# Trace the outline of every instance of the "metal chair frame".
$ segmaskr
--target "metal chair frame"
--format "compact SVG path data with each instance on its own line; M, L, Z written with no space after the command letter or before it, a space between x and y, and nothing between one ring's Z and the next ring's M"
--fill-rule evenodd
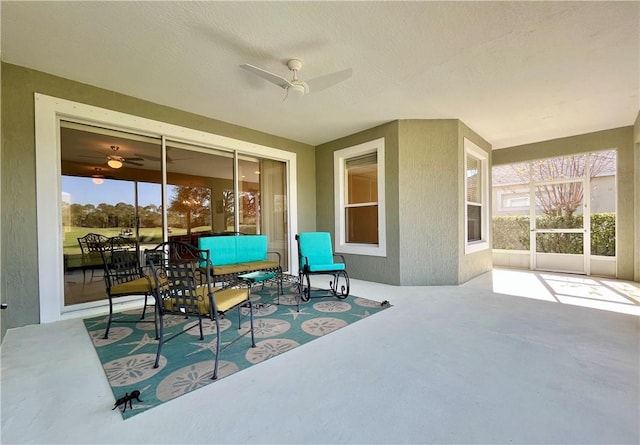
M328 249L331 249L331 253L334 258L340 258L345 267L344 269L339 268L333 269L313 270L314 265L309 263L309 257L302 253L303 249L301 245L300 234L295 235L298 247L299 270L298 281L298 294L301 301L306 302L312 298L330 296L340 299L344 299L348 297L350 288L349 276L346 270L346 263L343 255L333 253L330 236ZM328 275L333 278L329 281L329 289L319 289L319 291L330 293L324 295L312 296L311 284L310 277L313 275ZM336 265L341 263L334 263Z
M163 344L198 326L200 334L200 341L204 339L202 320L205 316L214 322L216 331L216 347L214 367L212 379L218 379L219 358L222 351L247 334L241 334L223 348L221 342L220 320L225 317L225 312L220 310L216 300L216 295L232 288L215 289L211 280L210 267L202 267L202 265L211 263L209 250L200 250L189 244L177 241L169 241L145 251L145 259L151 266L154 283L154 293L159 323L158 346L154 367L158 367ZM187 317L197 317L197 322L168 338L164 338L164 319L165 315L177 315ZM256 348L253 323L253 307L248 288L245 299L225 308L225 311L238 308L238 329L240 329L242 317L240 308L247 307L250 321L251 346ZM203 311L208 307L208 312Z
M103 338L107 340L112 323L117 322L138 322L138 320L114 320L113 315L114 298L130 295L145 295L144 304L140 320L144 320L149 303L148 299L153 293L151 276L140 263L140 252L137 240L126 237L116 236L108 239L102 246L100 252L104 266L104 278L109 304L109 316L105 333ZM125 286L135 281L139 285L132 289ZM156 316L154 312L154 319L156 334L156 338L158 337ZM127 291L122 291L123 287Z

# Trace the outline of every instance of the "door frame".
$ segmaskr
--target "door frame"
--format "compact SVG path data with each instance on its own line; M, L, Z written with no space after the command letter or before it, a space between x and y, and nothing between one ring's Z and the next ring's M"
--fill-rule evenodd
M590 208L587 204L590 200L590 189L589 154L585 154L585 173L583 177L576 177L572 178L543 181L534 181L532 176L530 182L530 253L530 262L532 270L542 270L546 271L590 275L590 239L591 235L590 230ZM536 190L538 186L562 184L569 184L572 183L582 183L583 189L582 209L583 221L583 227L570 229L565 228L541 229L536 227L537 220L536 215L537 201ZM537 233L576 233L583 234L582 270L562 269L538 266L537 237ZM554 254L565 256L577 256L580 254ZM555 255L552 253L544 255Z

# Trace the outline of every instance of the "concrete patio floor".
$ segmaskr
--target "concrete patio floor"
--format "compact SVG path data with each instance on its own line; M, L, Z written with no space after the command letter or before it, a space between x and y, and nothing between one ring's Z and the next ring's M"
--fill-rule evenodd
M124 421L118 411L112 411L113 395L81 320L70 320L9 330L1 348L1 443L77 444L316 443L444 443L469 444L545 443L588 444L640 443L640 284L607 279L502 269L496 269L461 286L399 287L352 280L352 294L380 301L389 300L393 307L319 339Z

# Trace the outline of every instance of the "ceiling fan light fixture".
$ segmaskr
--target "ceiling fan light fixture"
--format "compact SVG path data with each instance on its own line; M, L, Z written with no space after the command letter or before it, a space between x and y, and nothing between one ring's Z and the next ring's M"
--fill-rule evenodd
M299 84L291 84L287 89L289 94L296 97L300 97L304 96L306 92L304 86Z
M92 183L96 185L100 185L104 183L104 175L100 174L102 173L102 169L98 167L94 169L96 173L92 175Z
M118 169L122 167L123 166L123 162L122 158L120 158L113 156L109 156L108 158L107 165L112 168L114 169Z

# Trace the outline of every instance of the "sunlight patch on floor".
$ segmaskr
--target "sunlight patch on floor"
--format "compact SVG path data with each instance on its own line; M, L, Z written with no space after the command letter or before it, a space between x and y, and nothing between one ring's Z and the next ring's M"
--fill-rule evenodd
M533 274L527 271L493 269L493 292L498 293L548 301L557 301L540 280Z
M533 271L502 269L494 269L492 273L493 283L493 291L497 293L549 301L633 315L640 316L640 285L629 282L576 275L542 273Z

